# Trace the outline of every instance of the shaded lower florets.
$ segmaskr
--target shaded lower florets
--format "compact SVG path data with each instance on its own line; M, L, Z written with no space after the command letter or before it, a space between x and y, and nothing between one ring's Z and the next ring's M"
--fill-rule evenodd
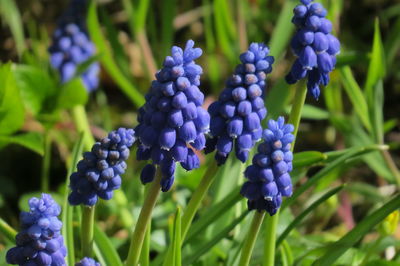
M273 57L268 55L270 50L264 44L258 43L252 43L247 51L240 55L241 64L236 67L235 72L226 83L226 87L221 93L218 100L210 105L208 109L211 116L210 131L210 137L207 141L206 148L206 153L216 150L215 158L219 166L224 164L230 153L235 147L236 157L243 162L247 160L250 150L261 137L262 133L261 121L266 117L267 113L264 103L263 97L266 85L266 75L272 71Z
M291 133L294 129L291 124L284 124L284 117L279 117L277 121L269 120L268 125L268 129L264 130L263 135L264 142L259 145L258 152L253 158L252 164L246 168L244 175L249 181L245 182L241 190L241 194L248 199L248 206L249 210L255 209L259 211L265 210L271 215L275 214L282 202L282 196L289 197L292 193L292 185L289 173L292 169L292 165L293 155L291 151L291 147L294 137Z
M77 172L73 173L70 178L70 187L72 191L68 198L71 205L76 205L83 204L89 206L95 205L99 197L106 200L112 199L113 194L113 190L118 189L121 184L121 175L125 172L126 166L126 161L130 153L129 149L135 141L134 130L132 129L119 128L118 130L110 132L107 137L94 144L91 151L83 153L83 159L77 164Z
M43 193L41 198L32 197L29 201L30 212L21 212L20 218L21 230L16 237L16 242L17 246L12 248L7 252L6 259L7 263L11 264L26 265L37 265L41 266L54 265L66 265L65 261L65 257L67 253L60 231L62 227L62 223L58 218L62 208L54 201L50 195Z
M149 160L153 162L144 167L141 174L141 180L143 184L153 181L156 170L155 165L159 165L162 176L161 188L164 192L170 189L174 181L175 166L177 162L188 171L199 167L199 159L193 150L203 150L206 141L205 134L209 131L210 117L207 111L202 108L204 96L199 87L202 68L193 61L202 55L201 48L194 48L194 42L189 39L184 50L175 46L171 50L171 56L167 56L163 64L163 68L157 72L156 79L152 84L149 92L146 96L146 103L139 111L138 120L139 124L135 129L140 144L137 153L137 160Z

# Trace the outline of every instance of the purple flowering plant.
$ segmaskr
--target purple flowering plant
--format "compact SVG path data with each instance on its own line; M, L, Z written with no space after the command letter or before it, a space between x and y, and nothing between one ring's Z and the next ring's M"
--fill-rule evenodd
M19 1L4 0L0 5L0 17L10 24L13 42L0 42L6 50L14 41L21 62L0 65L0 184L11 175L3 161L10 162L11 174L24 173L0 189L0 263L25 266L222 265L379 265L387 262L400 263L399 249L396 245L400 207L398 157L389 150L398 148L396 137L396 120L383 120L391 117L384 105L385 86L396 79L398 37L385 24L391 23L394 9L384 10L382 26L375 20L372 48L366 51L365 35L356 42L358 25L367 33L373 23L364 14L365 24L347 26L350 16L339 23L353 3L306 0L268 2L258 1L120 1L70 0L44 4L37 0L32 1L32 10L26 11ZM7 144L20 145L42 156L42 166L30 169L38 161L15 160ZM49 27L41 28L32 22L18 30L19 9L23 23L41 13L40 21L52 20ZM41 177L33 182L27 174L38 169ZM49 32L51 38L37 39L36 32ZM32 192L16 198L9 194L25 191ZM359 84L363 74L366 78L363 89ZM8 215L19 212L19 218Z

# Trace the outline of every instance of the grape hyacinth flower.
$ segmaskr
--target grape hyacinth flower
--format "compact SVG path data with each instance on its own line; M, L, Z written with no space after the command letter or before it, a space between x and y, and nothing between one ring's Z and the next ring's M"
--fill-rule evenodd
M62 84L73 78L77 70L77 66L92 57L95 52L95 47L89 38L85 25L85 16L87 4L87 0L72 0L69 6L58 22L58 26L52 37L52 44L49 48L50 56L50 62L53 68L59 72L60 77ZM100 69L98 62L94 62L84 71L81 77L88 92L96 90L99 83L99 77L98 77Z
M253 158L252 164L246 168L244 174L248 181L244 183L241 190L241 194L248 199L248 209L251 210L255 209L259 211L266 210L271 216L275 214L279 208L282 202L282 196L290 197L292 193L292 189L291 178L289 173L292 169L292 165L293 155L291 151L291 144L294 140L293 132L294 128L292 124L284 124L284 117L279 117L277 121L269 120L268 125L268 129L264 130L263 135L264 142L259 145L258 152Z
M200 85L200 76L203 72L201 67L193 61L202 55L201 48L194 48L194 41L188 40L184 50L176 46L171 48L171 56L167 56L163 64L163 68L156 73L156 79L152 82L150 90L145 97L146 101L145 105L139 109L138 125L135 129L139 144L137 155L138 160L151 160L152 162L144 167L141 174L141 180L144 185L154 180L156 169L155 165L159 165L162 177L161 182L161 190L165 192L170 189L174 181L174 175L176 162L180 162L181 166L188 171L199 167L200 162L193 150L203 150L206 141L205 133L209 131L210 118L208 112L202 108L204 97L198 86Z
M331 34L332 28L332 23L325 17L327 13L326 9L319 3L313 3L313 0L301 0L302 3L294 8L294 16L291 22L296 25L297 30L291 41L291 47L297 59L292 66L290 73L286 76L286 80L289 84L293 84L307 76L307 86L309 93L311 93L315 99L319 99L320 91L319 87L322 83L325 87L329 82L329 73L334 69L336 62L336 56L340 51L340 43L338 39Z
M268 55L269 51L268 47L260 43L252 43L247 51L240 55L241 64L236 67L235 72L226 82L226 87L220 95L218 100L210 105L208 109L211 116L210 131L211 138L207 140L206 154L217 149L215 156L218 165L224 164L229 154L235 146L236 157L243 162L247 161L250 150L261 137L262 133L261 121L266 117L267 113L264 103L263 97L266 85L266 75L272 71L273 57Z
M77 165L77 171L70 176L70 187L72 191L69 196L68 200L71 205L76 205L83 204L89 206L95 205L99 197L106 200L112 199L113 194L113 190L118 189L121 184L121 175L124 173L127 166L125 162L129 156L129 148L135 143L134 130L132 129L119 128L119 129L111 132L104 139L94 144L90 152L85 152L82 159Z
M91 258L86 257L84 258L80 261L75 264L75 266L101 266L101 264L95 261L95 260Z
M65 258L67 251L64 245L64 241L60 231L62 227L62 223L58 218L61 211L60 207L49 194L42 194L41 198L32 197L29 201L30 212L21 212L20 216L21 226L21 230L16 236L16 246L7 251L6 260L8 264L48 266L49 265L66 265Z

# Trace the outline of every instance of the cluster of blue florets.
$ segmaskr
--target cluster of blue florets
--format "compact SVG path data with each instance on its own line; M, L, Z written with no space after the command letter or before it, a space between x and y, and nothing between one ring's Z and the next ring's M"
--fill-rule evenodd
M95 205L99 197L106 200L112 199L113 194L113 190L118 189L121 184L121 175L124 173L127 166L126 161L130 153L129 149L135 141L134 130L132 129L119 128L118 130L110 132L107 137L94 144L90 152L85 152L82 159L77 166L77 171L70 176L70 187L72 191L68 198L71 205L76 205L83 204L89 206Z
M75 264L75 266L101 266L101 264L96 261L95 260L91 258L86 257L84 258L80 261Z
M162 191L169 191L174 181L174 175L176 162L180 162L181 166L188 171L199 167L199 159L192 149L203 150L206 141L205 133L209 131L210 116L202 107L204 96L199 87L202 68L193 61L202 55L201 48L194 48L194 42L189 39L184 50L175 46L171 50L171 56L167 56L163 64L163 68L156 73L156 79L152 83L149 93L145 96L146 102L144 106L140 108L138 118L139 125L135 129L140 144L137 153L137 160L152 160L152 163L145 166L141 174L141 180L143 184L153 181L156 171L155 164L160 166L160 170L162 175L161 184Z
M63 238L60 233L62 226L62 222L57 218L60 214L61 210L60 206L54 201L50 195L43 193L41 198L32 197L29 201L30 212L21 212L20 218L21 226L21 230L16 236L16 247L11 248L7 253L6 257L7 263L11 264L26 265L41 265L45 266L56 265L66 265L65 258L67 252L65 247Z
M207 139L207 144L206 153L211 152L215 149L217 150L215 157L219 165L224 164L234 145L237 158L244 162L247 160L250 150L261 137L262 133L261 121L266 117L267 113L264 103L263 96L266 85L266 75L272 71L272 65L275 59L271 56L268 56L270 50L265 45L257 43L252 43L247 51L240 55L241 64L236 67L235 72L226 82L226 87L220 95L218 100L210 105L208 109L211 116L210 131L211 138Z
M50 56L50 62L53 68L59 72L60 78L62 83L69 81L76 73L78 65L92 57L96 51L94 45L90 40L85 25L85 16L87 1L85 0L73 0L70 5L60 19L58 26L53 35L52 40L52 44L49 48ZM90 92L98 88L99 81L99 76L100 67L98 63L94 62L82 73L81 77L86 88Z
M264 130L263 135L264 142L259 145L258 152L253 158L252 165L247 167L244 174L249 181L245 182L241 190L241 194L248 199L248 206L249 210L255 209L259 211L266 210L271 216L275 214L282 202L282 196L290 197L292 193L292 185L289 173L292 169L292 165L293 155L291 151L291 147L294 137L291 133L294 129L293 125L284 123L284 117L279 117L277 121L269 120L268 125L268 129Z
M290 84L296 83L297 81L306 77L308 78L307 85L308 91L318 100L320 93L319 87L322 83L325 87L329 82L329 73L334 69L336 62L336 56L340 51L340 43L338 39L331 34L332 28L332 23L325 17L327 13L326 9L319 3L312 3L312 0L301 0L302 4L295 7L292 22L296 25L297 30L291 41L291 46L294 54L298 57L294 63L289 74L286 77L286 81Z

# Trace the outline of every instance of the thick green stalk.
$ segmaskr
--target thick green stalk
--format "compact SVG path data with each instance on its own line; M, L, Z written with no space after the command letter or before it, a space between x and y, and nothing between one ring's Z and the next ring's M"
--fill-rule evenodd
M276 214L268 218L266 224L266 235L264 247L264 257L263 266L274 266L275 259L276 239L276 229L279 218L279 209ZM307 93L307 89L304 84L300 84L296 89L293 104L289 118L288 123L290 123L294 126L294 130L293 135L296 137L292 144L291 149L293 151L300 122L302 109L304 105L305 100Z
M151 221L151 215L155 205L158 197L160 193L160 189L161 173L160 169L157 169L156 178L152 183L144 202L136 225L134 231L132 235L131 242L128 255L125 266L134 266L138 265L140 255L143 243L147 228Z
M51 134L50 130L46 130L44 134L44 144L43 142L44 148L44 154L42 163L41 176L41 191L44 192L48 192L49 190L49 175L51 156Z
M239 262L239 266L245 266L249 265L249 264L254 246L261 226L265 215L265 211L260 212L256 211L254 214L251 226L246 239L242 248L241 256Z
M200 182L200 183L194 192L187 206L186 207L182 217L181 226L181 241L183 242L194 217L194 216L197 211L209 188L215 179L218 166L214 160L205 173Z
M95 206L82 206L82 214L81 235L81 243L82 257L92 257L93 249L94 220L95 210Z
M91 132L90 127L85 109L85 107L81 105L80 105L73 107L72 112L75 125L78 132L83 132L84 136L83 135L84 146L84 150L91 150L92 146L95 142Z

